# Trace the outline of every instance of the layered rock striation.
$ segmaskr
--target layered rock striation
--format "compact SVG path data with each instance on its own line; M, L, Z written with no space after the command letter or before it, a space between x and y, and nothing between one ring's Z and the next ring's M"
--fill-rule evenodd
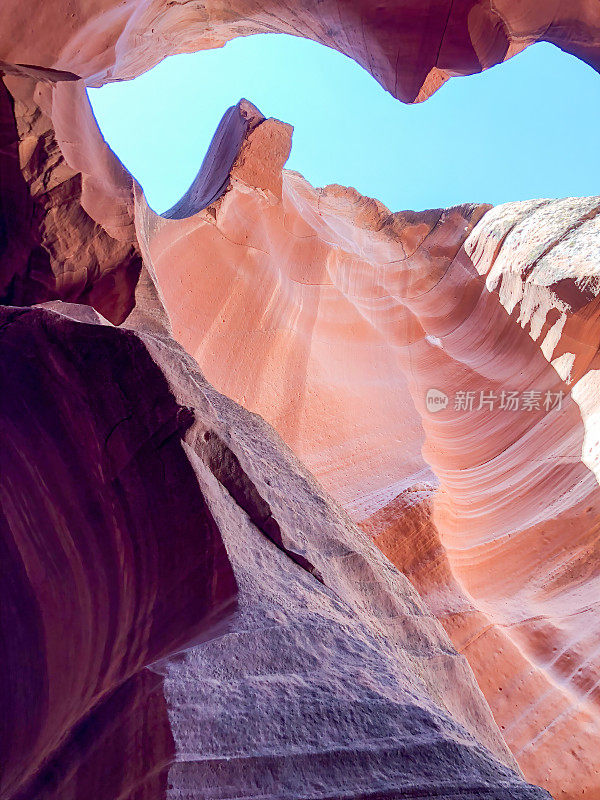
M291 145L291 127L264 116L246 100L228 110L191 190L162 218L148 208L143 192L105 144L89 106L85 87L137 75L170 54L220 46L233 36L279 31L310 37L352 56L401 101L424 100L448 78L494 66L534 41L548 40L599 68L600 16L594 2L332 3L206 4L97 0L83 5L7 1L0 12L0 490L2 705L0 795L11 800L101 798L353 798L444 797L542 798L547 787L555 797L599 797L598 718L596 351L600 202L597 198L397 213L344 187L315 188L283 168ZM530 407L495 405L510 390ZM427 406L430 389L449 397L446 407Z
M14 798L115 797L388 797L421 795L534 798L544 794L524 784L463 656L458 655L409 582L327 497L266 424L214 390L199 373L194 361L166 335L112 328L78 305L59 313L45 309L5 309L0 347L12 386L3 386L3 545L10 547L3 561L3 635L6 676L2 684L4 741L2 796Z
M323 483L416 585L459 649L466 654L505 737L528 778L573 797L582 788L598 792L596 684L598 680L595 541L598 528L597 443L594 438L600 198L575 199L392 214L380 204L341 187L312 188L300 175L280 169L289 151L290 127L269 119L249 134L231 171L230 187L216 203L178 222L156 216L139 196L137 211L139 238L162 291L176 338L193 354L215 386L269 420ZM446 408L427 407L429 391L444 392Z

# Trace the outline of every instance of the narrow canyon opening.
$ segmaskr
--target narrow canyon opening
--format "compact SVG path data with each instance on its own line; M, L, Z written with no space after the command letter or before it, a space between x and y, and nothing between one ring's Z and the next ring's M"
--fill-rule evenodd
M600 551L600 199L597 142L600 106L599 5L587 0L508 0L221 2L91 0L68 5L7 0L0 15L0 459L0 656L7 667L0 685L0 795L10 800L232 798L388 800L402 796L578 800L600 798ZM203 158L224 168L196 176Z
M391 210L447 207L468 202L500 203L546 197L585 196L596 193L600 175L596 136L600 125L600 86L593 68L549 43L536 43L510 60L483 73L448 82L425 103L405 106L384 90L359 64L337 51L313 41L284 34L262 34L230 40L223 48L167 58L153 69L131 81L121 81L88 91L100 127L109 144L144 188L149 205L160 213L174 205L191 185L224 110L244 96L266 114L294 125L293 147L286 168L299 171L314 187L335 183L356 188L361 194L381 200Z
M539 752L554 757L571 728L563 718L573 712L581 726L596 702L592 685L596 655L587 642L589 621L585 608L570 618L568 578L548 578L549 589L539 592L531 575L567 573L562 548L581 549L600 523L599 463L582 410L592 399L583 384L570 391L587 368L594 372L592 275L600 202L596 194L600 174L595 131L600 120L600 82L591 67L549 44L537 44L497 67L444 85L424 104L402 105L356 63L327 47L293 37L264 35L233 40L223 50L173 57L134 81L89 92L104 135L146 190L135 201L146 261L156 279L176 337L216 389L268 421L326 490L414 585L461 653L465 654L506 741L528 777L539 779ZM593 760L591 740L581 738L579 754L565 753L545 781L554 785L575 772L574 762ZM527 698L517 717L502 702L520 681ZM568 266L575 251L586 277L573 281ZM559 344L568 309L581 318ZM520 744L533 726L538 732L531 752ZM285 552L305 552L292 538ZM547 697L553 708L537 723ZM433 394L446 405L427 406ZM573 694L579 710L567 712Z

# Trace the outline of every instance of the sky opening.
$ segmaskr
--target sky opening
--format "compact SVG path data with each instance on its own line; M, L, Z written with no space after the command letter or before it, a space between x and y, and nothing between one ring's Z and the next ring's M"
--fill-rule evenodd
M244 96L264 113L295 125L292 152L286 167L301 172L315 187L335 183L355 187L360 193L379 199L393 211L453 206L465 202L500 203L524 199L595 195L600 193L600 76L586 64L547 43L536 44L509 61L482 74L451 80L425 103L407 107L391 96L363 69L346 56L315 42L287 35L264 34L235 39L221 49L171 57L137 79L88 90L92 106L106 140L143 187L150 205L160 214L176 203L192 183L223 112Z

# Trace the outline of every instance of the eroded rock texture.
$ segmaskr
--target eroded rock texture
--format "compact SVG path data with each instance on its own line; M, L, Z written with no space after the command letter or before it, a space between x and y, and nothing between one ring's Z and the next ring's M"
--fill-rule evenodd
M522 782L464 657L458 655L408 582L324 494L267 425L209 387L193 362L167 335L143 334L64 317L43 309L5 309L0 344L8 385L2 385L3 455L3 544L9 548L3 561L3 641L7 642L6 679L2 683L6 751L2 796L18 798L83 797L93 789L101 797L396 797L404 793L490 797L542 797ZM229 559L239 588L239 612L230 618L235 586ZM89 320L94 314L74 305L67 314ZM152 663L187 646L178 656ZM202 637L213 643L191 646Z
M160 276L177 335L197 357L215 383L271 420L332 492L366 523L386 552L415 582L475 669L496 717L526 773L553 788L576 792L584 780L597 787L594 651L597 646L595 588L597 512L596 443L590 438L596 393L594 386L599 199L521 204L488 212L468 236L482 209L458 209L411 218L387 215L375 205L333 187L318 194L296 175L285 173L283 205L235 184L217 212L217 219L190 218L185 239L174 233L175 255L166 246L169 223L158 222L150 250ZM184 287L194 283L185 247L209 251L198 285L219 285L223 301L217 314ZM474 394L474 410L427 413L424 396L430 387ZM377 363L393 362L413 394L402 398L411 412L397 415L399 380L372 382L371 353L378 353ZM498 409L502 391L537 392L538 410L515 412ZM425 456L437 478L393 446L398 441L418 442L426 434ZM387 462L385 440L379 449L364 447L364 429L375 440L383 428L393 442ZM560 412L545 413L545 393L564 394ZM246 344L246 359L236 359L231 350L232 328ZM230 251L233 218L240 235L235 262ZM478 411L481 396L496 396L496 414L486 405ZM183 266L186 281L166 272L168 263ZM280 244L271 261L265 257L265 239ZM355 387L362 386L358 414L350 413ZM313 221L313 236L306 226L298 237L294 220ZM382 422L375 412L388 401L389 417ZM379 508L385 507L390 520L384 525ZM239 313L246 307L257 309L252 316ZM286 275L282 264L297 271Z
M342 186L316 189L283 168L291 145L291 127L264 116L247 100L228 110L191 190L162 218L149 210L140 188L106 146L89 107L85 87L136 75L169 54L218 46L234 36L273 31L307 36L351 55L401 101L425 100L449 76L471 73L498 63L534 41L547 40L599 67L600 16L596 2L302 3L138 3L34 4L9 0L0 11L0 408L2 726L0 795L11 800L224 798L544 797L539 782L557 797L600 797L598 742L597 491L598 198L397 213ZM539 392L517 410L488 403L507 392ZM433 413L425 398L432 387L449 395L447 407ZM267 423L272 424L311 471L306 470Z
M595 437L598 267L600 260L600 198L523 202L490 210L485 206L392 215L381 205L338 186L316 191L297 174L284 171L281 194L263 173L265 163L278 170L288 150L279 145L268 160L256 144L262 125L250 135L235 166L229 191L212 207L179 223L157 217L140 201L141 234L179 340L194 354L215 386L270 420L329 490L368 530L396 565L407 572L471 664L506 739L528 777L558 792L577 795L582 787L598 793L597 618L598 444ZM427 392L434 387L452 397L447 409L431 413L426 406ZM289 129L280 124L273 141L284 141ZM516 392L520 408L510 408Z

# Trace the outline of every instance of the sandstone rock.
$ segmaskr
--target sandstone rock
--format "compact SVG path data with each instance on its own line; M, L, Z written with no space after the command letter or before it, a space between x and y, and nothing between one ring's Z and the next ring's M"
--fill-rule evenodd
M5 23L0 40L0 59L22 72L36 71L42 77L81 77L97 83L136 76L172 54L216 47L239 35L276 32L304 36L339 50L361 64L389 91L405 102L426 98L450 76L470 74L498 63L537 40L549 41L587 61L597 69L600 65L598 38L600 18L596 2L588 0L556 0L552 4L512 0L441 0L425 5L414 0L341 3L336 0L307 0L300 6L274 0L258 3L254 0L239 0L234 4L218 0L202 5L154 0L143 5L106 0L93 0L68 12L58 3L49 3L32 15L32 4L18 0L6 0L3 9Z
M274 798L543 797L516 772L564 797L599 796L596 614L598 450L596 438L598 199L391 213L379 203L340 186L314 190L298 174L283 171L292 130L244 102L230 109L195 183L167 217L157 217L100 134L86 97L86 87L139 74L170 54L220 46L234 36L273 31L307 36L348 54L403 101L424 100L448 78L493 66L538 39L550 41L599 68L600 17L597 2L358 2L256 3L91 2L72 5L6 0L0 13L0 298L0 452L2 579L2 796L14 800L269 797ZM505 388L563 394L561 414L427 410L426 391L500 392ZM266 424L220 393L219 388L265 416L365 530L361 533ZM214 390L170 334L172 330L217 386ZM372 541L412 579L427 605Z
M0 242L0 298L4 303L25 305L57 299L90 303L115 323L122 322L133 308L135 287L142 265L130 214L132 179L109 150L97 129L82 82L59 82L53 86L66 86L65 97L48 82L39 83L29 77L7 75L0 89L4 145L1 157L6 164L6 189L3 180L2 223L6 244ZM83 174L78 167L82 156L75 151L69 164L67 159L74 145L60 147L60 131L67 138L78 123L70 118L82 114L84 119L80 133L85 145L88 170L95 173L94 177ZM104 189L103 156L107 162L109 190ZM56 97L64 99L63 104L55 103Z
M2 423L8 434L2 460L4 543L13 542L5 560L4 640L13 644L3 655L7 680L2 681L4 723L7 729L3 796L15 799L85 797L91 790L103 797L392 797L414 795L534 798L545 794L524 784L468 668L409 583L327 497L266 424L214 390L201 376L193 360L168 337L92 324L93 312L72 305L68 318L43 309L5 309L0 344L7 375L20 394L2 387ZM234 587L222 541L239 584L239 612L219 632ZM193 647L193 637L214 639Z
M410 576L461 651L466 653L504 735L529 779L571 798L582 788L599 793L597 684L600 668L595 654L599 638L593 599L596 595L599 450L595 431L600 243L600 198L516 203L491 210L486 206L391 214L380 204L341 187L312 188L297 174L283 170L281 197L245 177L234 164L229 190L211 207L179 222L159 218L138 196L138 230L149 265L161 287L175 335L219 389L270 421L329 491L372 532L390 558ZM278 171L281 149L268 159L248 139L244 151L245 174L253 158ZM440 413L429 412L425 397L431 387L449 393L450 405ZM533 404L516 412L500 408L502 393L511 391ZM427 502L417 513L411 499L425 480L430 486ZM560 409L544 408L548 396L561 399ZM462 392L472 408L454 408Z
M182 433L193 422L190 410L176 403L163 374L134 334L95 324L78 324L44 310L3 308L0 316L0 413L2 436L0 467L2 578L0 583L3 675L0 688L2 710L2 797L12 797L98 703L146 665L202 637L218 635L232 612L237 588L218 527L210 511L181 443Z
M341 4L332 0L312 0L295 9L277 0L267 4L241 0L234 5L216 0L207 6L158 0L141 5L113 0L96 0L71 8L57 2L46 2L42 8L25 0L7 0L3 5L0 38L0 72L13 97L0 100L3 140L2 160L14 167L16 149L32 199L24 199L22 181L7 180L9 196L29 204L25 229L9 247L18 252L0 267L0 300L11 305L58 299L91 304L116 325L133 309L135 287L142 265L132 225L134 182L103 141L84 93L86 87L138 75L169 55L221 46L236 36L270 32L289 33L315 39L348 55L369 71L390 93L406 102L425 99L451 76L471 74L499 63L535 41L549 41L600 68L600 10L591 0L558 0L549 6L532 0L523 4L514 0L465 0L459 3L441 0L427 6L413 1L372 3L365 0ZM0 229L13 230L16 225L10 210ZM17 102L17 121L11 121L10 105Z

